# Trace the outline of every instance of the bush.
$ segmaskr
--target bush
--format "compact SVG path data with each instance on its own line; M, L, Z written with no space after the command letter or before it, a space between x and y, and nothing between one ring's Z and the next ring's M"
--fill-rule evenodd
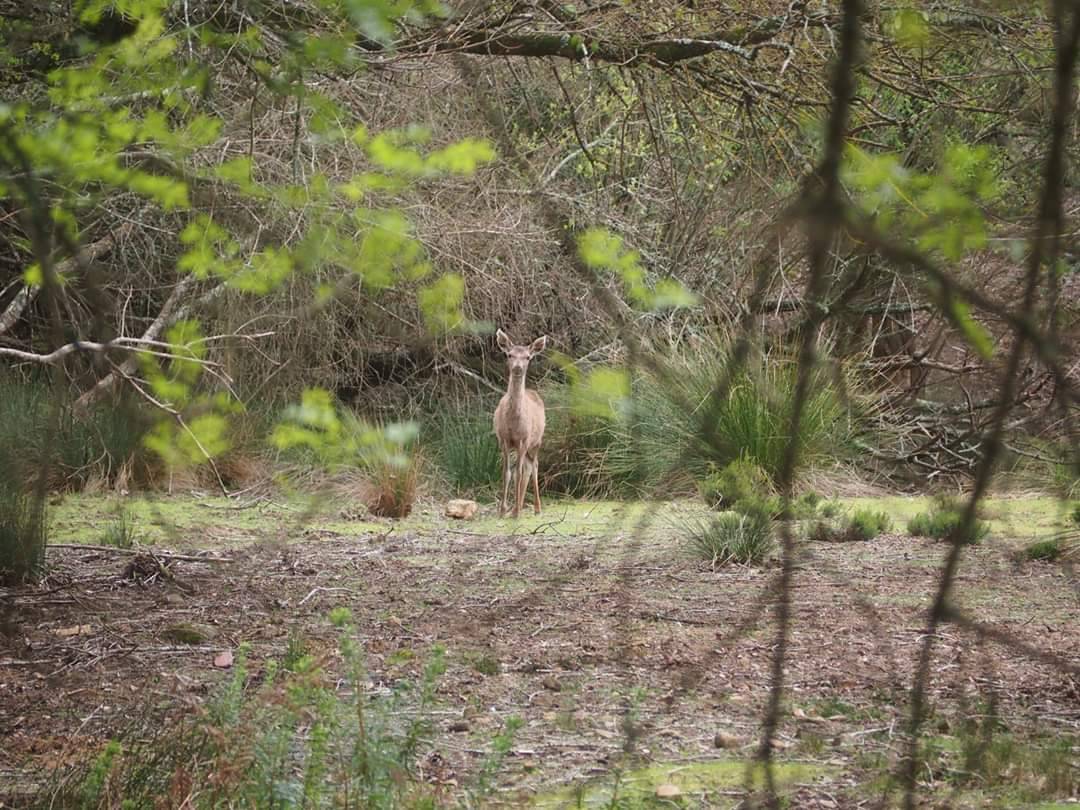
M760 564L769 556L775 546L770 520L760 514L745 514L726 512L707 520L689 521L682 527L688 534L694 554L708 562L714 567L731 563L748 564Z
M837 514L823 515L814 521L807 532L808 539L818 542L866 542L891 529L892 523L887 513L864 509L859 509L845 519Z
M369 465L366 469L365 503L371 514L382 517L399 518L408 517L415 503L419 476L420 458L414 454L403 462L391 459Z
M821 504L818 510L823 517L830 518L838 517L843 511L843 507L838 501L832 500Z
M724 398L716 399L712 390L724 374L727 352L704 351L690 362L687 372L686 394L695 407L692 434L700 444L695 448L700 456L722 464L741 458L756 464L773 480L778 476L789 440L789 429L798 373L797 364L779 355L767 355L751 361L734 378ZM851 437L851 426L848 411L832 378L821 369L813 371L814 378L804 409L798 440L800 463L804 464L845 453Z
M95 408L77 420L71 412L66 391L53 391L47 381L33 377L24 379L10 374L0 374L0 443L9 474L26 484L46 465L50 489L80 488L95 478L109 486L119 481L149 481L154 475L156 462L141 443L149 422L141 405L123 398L113 403Z
M371 514L382 517L401 518L409 515L415 503L420 471L423 459L414 449L415 433L411 425L378 426L370 424L353 412L345 410L340 413L343 445L353 449L341 466L362 476L361 497ZM338 464L331 463L330 468L334 469Z
M916 515L907 523L908 533L914 536L923 536L939 539L950 539L961 524L964 507L963 503L955 498L940 496L935 498L930 510ZM962 544L972 545L977 543L989 534L989 523L976 517L966 535L961 540Z
M493 428L491 410L484 408L442 410L427 422L428 434L423 441L434 462L455 494L465 496L474 496L480 493L492 493L501 480L501 452Z

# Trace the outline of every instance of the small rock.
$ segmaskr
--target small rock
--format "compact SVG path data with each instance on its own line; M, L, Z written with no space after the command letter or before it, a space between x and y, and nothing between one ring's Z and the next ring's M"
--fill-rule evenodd
M479 507L476 501L464 499L455 499L450 501L446 504L445 515L452 518L465 520L473 518L477 512Z
M660 784L655 791L655 795L659 798L675 798L681 796L681 791L679 787L673 784Z
M56 629L53 631L58 637L65 638L80 635L90 635L92 632L92 625L76 625L69 627Z
M714 737L713 743L715 748L724 749L732 749L740 747L742 743L741 739L737 736L724 731L718 731Z

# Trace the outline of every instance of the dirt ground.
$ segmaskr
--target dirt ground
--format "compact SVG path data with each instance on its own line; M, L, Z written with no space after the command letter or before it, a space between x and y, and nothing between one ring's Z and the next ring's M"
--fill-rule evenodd
M240 513L214 509L200 527L180 525L168 548L188 556L172 561L167 575L116 550L52 548L44 584L0 592L0 806L18 806L34 793L49 769L89 756L136 716L175 718L193 710L225 678L218 655L247 642L254 676L265 661L282 658L291 636L332 649L335 635L325 616L334 606L352 609L372 676L389 680L415 674L433 644L445 646L449 668L440 683L436 748L446 769L464 777L476 768L493 736L512 714L525 721L500 777L499 802L514 807L573 783L600 782L628 763L669 767L752 756L768 691L778 567L711 569L688 557L670 524L639 530L611 513L561 522L557 503L540 519L471 525L439 519L434 510L415 525L338 520L291 529L267 505L253 505L268 521L233 531ZM791 789L794 808L875 806L874 768L897 759L911 678L944 546L933 541L890 534L866 543L805 543L794 582L794 632L785 672L788 690L778 756L808 766ZM938 718L963 715L992 693L1009 728L1052 736L1080 734L1080 679L955 625L947 625L934 646L931 733L939 731ZM965 552L958 580L959 604L992 630L1015 635L1032 648L1080 668L1080 586L1074 573L1054 564L1016 561L1008 546L993 539ZM927 773L928 806L995 806L935 784ZM705 795L694 806L722 806ZM633 704L633 728L623 721ZM177 625L198 630L188 638Z

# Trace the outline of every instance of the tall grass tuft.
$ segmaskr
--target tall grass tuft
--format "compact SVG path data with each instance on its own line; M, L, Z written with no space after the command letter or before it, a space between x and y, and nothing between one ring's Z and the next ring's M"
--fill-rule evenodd
M671 380L663 381L652 371L639 371L631 381L629 401L610 417L575 412L569 386L557 386L543 392L549 404L549 428L543 449L557 489L579 494L635 492L645 490L692 494L699 480L739 459L760 468L774 481L782 465L794 403L798 370L796 363L781 352L754 356L737 372L723 396L716 396L715 387L725 377L729 353L727 345L714 340L695 350L670 355L667 362ZM848 381L841 383L823 367L814 371L798 441L801 463L808 464L848 454L855 434L856 421L846 398Z
M730 564L756 565L764 562L773 551L775 544L769 517L759 512L749 513L726 512L714 517L684 519L680 527L687 535L693 553L714 567Z
M907 526L908 533L914 536L925 536L937 539L951 539L961 526L965 504L961 499L945 496L935 496L930 508L927 512L918 513L909 520ZM975 545L989 534L990 527L987 522L976 517L972 524L960 539L961 544Z
M21 483L0 472L0 584L18 584L36 579L43 571L46 539L46 514L43 500L30 493Z
M83 417L75 418L68 406L67 392L54 390L45 379L34 377L22 378L8 372L0 375L0 443L12 461L8 473L26 482L35 477L43 464L47 465L49 489L78 489L95 480L108 484L150 481L155 472L150 454L142 447L142 439L148 423L140 406L126 400L95 408Z
M501 475L501 456L498 442L493 429L492 410L480 406L471 408L455 408L440 411L427 421L423 444L427 447L433 461L454 493L463 496L476 496L494 492Z

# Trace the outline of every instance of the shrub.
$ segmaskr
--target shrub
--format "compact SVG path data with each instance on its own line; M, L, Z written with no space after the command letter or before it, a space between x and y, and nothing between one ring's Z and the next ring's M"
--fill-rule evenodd
M723 464L741 458L755 463L774 481L779 473L790 437L788 433L794 401L798 370L797 364L777 354L763 356L750 361L733 379L724 398L715 398L713 388L724 375L727 352L705 351L689 363L685 393L695 406L692 434L699 443L695 450L703 457ZM847 409L833 379L821 369L813 371L814 378L804 409L798 440L800 463L805 464L823 458L845 453L851 436L851 425Z
M45 380L33 377L24 379L11 374L0 374L0 447L6 450L5 457L8 473L25 483L30 480L47 464L48 485L53 489L80 488L95 478L110 486L119 480L149 482L156 469L152 456L142 445L142 438L149 423L141 406L125 398L96 408L76 419L71 412L65 391L55 391Z
M820 505L819 510L820 514L827 518L831 518L839 516L844 511L842 506L838 501L830 500Z
M414 449L415 431L412 425L373 426L351 411L345 411L342 415L344 444L355 448L356 455L348 461L365 477L364 500L370 514L382 517L401 518L410 515L415 502L422 459Z
M778 474L786 446L798 366L777 354L754 358L735 375L723 398L714 396L714 388L726 375L728 347L719 341L708 341L700 350L674 355L668 358L669 378L663 380L651 371L638 372L630 381L630 397L606 417L577 407L572 385L556 385L544 390L549 417L545 446L559 488L584 494L664 489L666 493L694 491L695 485L740 459L759 467L770 480ZM832 376L820 370L815 373L799 436L801 464L846 453L852 439L854 422Z
M767 521L778 520L782 514L782 503L780 497L773 495L767 496L754 496L746 497L737 501L730 506L731 511L741 514L759 517Z
M939 496L934 501L929 511L916 514L907 524L908 533L914 536L925 536L937 539L950 539L961 524L964 507L963 503L955 498ZM989 533L989 523L976 517L961 542L970 545L978 543Z
M414 454L404 461L389 459L367 466L366 471L365 502L371 514L382 517L403 518L411 514L416 498L420 461L418 455Z
M808 539L818 542L865 542L891 529L892 521L886 513L861 508L846 518L834 514L827 516L823 515L814 521L807 531Z
M734 512L726 512L707 520L688 521L683 527L689 537L694 554L708 562L714 567L731 563L748 564L759 564L767 558L774 548L774 541L770 520L760 514L742 514Z

